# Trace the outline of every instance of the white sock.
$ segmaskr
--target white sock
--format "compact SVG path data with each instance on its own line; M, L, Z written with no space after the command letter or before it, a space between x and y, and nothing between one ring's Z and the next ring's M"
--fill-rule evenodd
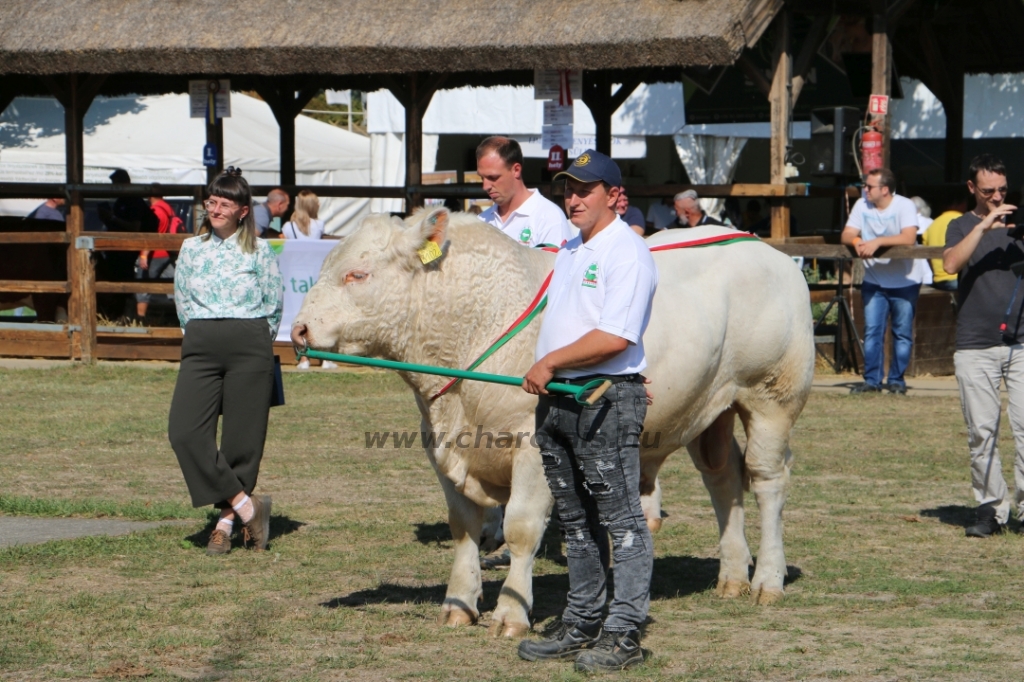
M242 498L233 508L243 523L248 523L252 518L254 514L254 510L251 499L248 495L243 494Z
M233 515L229 516L224 516L220 517L216 525L216 529L224 532L230 537L233 531L234 520Z

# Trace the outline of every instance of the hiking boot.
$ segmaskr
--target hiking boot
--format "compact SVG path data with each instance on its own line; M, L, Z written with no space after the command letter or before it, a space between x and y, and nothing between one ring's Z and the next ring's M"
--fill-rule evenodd
M882 390L881 386L865 382L855 386L850 389L850 394L855 395L869 393L880 393Z
M228 533L219 529L215 529L210 536L206 550L206 554L210 556L221 555L230 552L231 548L231 541Z
M578 655L575 664L575 670L582 672L607 672L623 670L642 663L644 659L643 652L640 646L640 632L635 629L627 632L612 632L604 631L600 639L590 648Z
M976 523L970 526L965 529L965 535L969 537L986 538L994 534L1002 533L1005 528L996 518L996 511L994 505L987 503L978 507L976 511Z
M891 394L898 395L907 395L907 388L906 384L902 383L888 383L885 387Z
M250 496L254 511L253 516L250 521L243 526L243 532L246 545L251 543L254 550L261 551L266 548L269 538L269 530L271 507L271 497L267 495Z
M574 657L582 651L596 642L601 632L601 621L595 621L588 623L584 622L575 624L561 623L558 629L548 638L541 640L523 640L518 646L518 655L525 660L531 661L560 659Z

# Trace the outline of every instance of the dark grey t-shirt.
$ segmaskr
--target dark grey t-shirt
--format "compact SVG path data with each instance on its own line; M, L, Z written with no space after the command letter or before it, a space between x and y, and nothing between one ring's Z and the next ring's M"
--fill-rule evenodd
M957 349L982 349L1005 344L1000 328L1014 294L1017 278L1010 270L1011 264L1024 260L1024 244L1011 238L1006 229L997 228L989 231L982 238L977 248L958 276L958 307L956 345ZM967 236L982 219L970 211L948 225L945 248L954 247ZM1018 341L1024 341L1024 284L1014 299L1007 325L1007 335Z

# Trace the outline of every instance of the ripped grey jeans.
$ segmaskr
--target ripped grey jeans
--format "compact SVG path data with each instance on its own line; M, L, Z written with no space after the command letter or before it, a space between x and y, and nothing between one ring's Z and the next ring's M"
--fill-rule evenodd
M552 395L540 397L536 415L536 429L546 477L554 499L566 546L570 587L562 622L571 623L600 620L606 599L606 580L609 563L607 535L611 535L614 560L614 595L604 622L605 631L624 632L641 626L647 617L654 548L639 500L639 443L647 406L644 384L623 382L615 385L593 406L580 406L574 398Z

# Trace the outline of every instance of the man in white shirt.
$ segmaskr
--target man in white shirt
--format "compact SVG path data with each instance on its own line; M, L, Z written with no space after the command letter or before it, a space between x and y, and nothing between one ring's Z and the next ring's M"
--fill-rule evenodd
M578 232L569 224L562 209L542 196L538 190L529 190L522 181L523 154L518 141L502 136L493 136L484 140L476 149L477 171L483 181L483 188L495 205L480 214L480 219L497 228L522 245L532 247L545 245L559 247Z
M841 243L854 247L858 256L864 259L865 271L862 292L865 325L864 348L864 383L851 389L852 394L879 392L883 389L884 337L887 321L891 316L893 344L887 388L893 394L906 394L904 373L909 363L912 349L913 321L921 283L913 277L913 259L875 259L871 258L881 246L915 245L917 232L917 209L911 199L895 194L896 178L889 169L877 169L868 173L865 184L866 196L856 202L841 236Z
M576 658L575 669L586 672L623 670L643 662L639 629L647 618L654 551L639 499L639 440L648 401L641 372L647 367L642 337L649 321L658 275L648 246L615 212L622 175L611 158L592 150L580 155L568 170L564 198L570 220L581 232L559 250L548 292L548 302L535 353L536 362L524 377L523 390L540 396L536 414L536 438L566 544L570 588L559 631L547 639L521 641L518 652L526 661ZM581 385L598 378L611 381L611 388L591 406L582 406L570 395L547 393L549 381ZM614 564L614 596L602 623L609 555L609 533Z

